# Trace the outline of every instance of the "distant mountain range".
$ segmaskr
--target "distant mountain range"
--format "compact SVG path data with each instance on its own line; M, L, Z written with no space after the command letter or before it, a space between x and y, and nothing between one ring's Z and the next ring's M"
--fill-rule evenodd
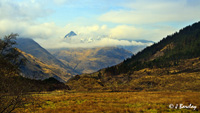
M200 21L190 26L188 26L173 34L174 35L169 35L163 39L159 42L152 45L139 52L135 55L119 64L111 67L100 70L96 73L88 74L78 75L73 78L69 80L67 84L73 89L80 90L92 90L127 91L139 91L143 90L148 91L158 91L162 90L167 91L167 90L180 91L199 91L200 81L200 36ZM91 81L86 83L82 81Z
M91 73L96 71L100 69L115 65L119 63L125 59L130 57L132 54L132 53L122 48L114 47L100 47L96 48L74 48L56 49L48 49L53 55L65 64L71 66L69 67L74 67L72 68L80 73L78 74L85 73Z

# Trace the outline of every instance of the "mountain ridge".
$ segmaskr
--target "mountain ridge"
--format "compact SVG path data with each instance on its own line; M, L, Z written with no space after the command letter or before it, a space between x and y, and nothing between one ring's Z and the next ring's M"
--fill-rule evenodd
M20 67L23 76L26 77L33 79L38 79L36 80L43 79L41 80L51 77L53 77L62 82L65 82L70 78L77 73L75 70L74 70L69 66L64 64L59 60L42 47L36 42L32 39L22 38L18 38L16 41L17 45L15 47L19 49L19 50L22 54L22 58L23 56L27 61L26 65Z
M74 70L69 66L64 64L59 60L57 59L45 49L32 39L26 38L19 38L15 41L17 42L17 46L16 47L25 52L32 55L37 58L41 61L49 65L53 65L57 67L62 67L60 68L68 69L68 73L74 74Z

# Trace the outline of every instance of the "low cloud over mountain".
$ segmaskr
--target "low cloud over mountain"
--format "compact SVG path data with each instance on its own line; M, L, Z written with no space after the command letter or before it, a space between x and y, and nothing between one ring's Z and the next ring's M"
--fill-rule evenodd
M139 41L134 40L122 39L113 38L112 36L104 35L98 35L100 36L94 35L90 35L86 34L76 33L72 31L71 32L65 35L65 37L56 40L54 39L50 39L49 43L46 43L45 40L43 40L37 41L46 48L80 48L78 47L85 48L102 47L119 46L148 46L152 44L154 42L150 41L145 41L137 40ZM77 34L75 35L70 35L72 34Z

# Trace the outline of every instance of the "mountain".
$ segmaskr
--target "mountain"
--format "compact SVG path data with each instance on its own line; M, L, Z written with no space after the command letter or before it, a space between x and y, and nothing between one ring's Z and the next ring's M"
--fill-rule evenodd
M45 49L43 48L37 43L34 40L26 38L20 38L16 40L17 44L17 46L16 47L20 49L23 54L23 57L28 60L27 61L26 66L22 66L21 68L23 75L24 76L29 78L38 79L45 79L51 77L53 77L63 82L63 81L67 81L71 76L76 74L76 70L75 72L70 66L64 64L59 60L51 54Z
M64 64L50 53L45 49L42 47L36 42L32 39L26 38L20 38L15 42L17 42L17 46L15 46L26 53L30 54L35 57L39 59L41 61L49 65L51 65L55 67L62 68L66 70L67 70L67 72L71 74L75 74L74 70L69 66Z
M176 91L200 91L200 58L200 22L197 22L180 30L180 31L168 36L157 43L155 43L151 46L147 47L143 50L134 55L130 58L115 66L103 69L95 73L89 74L78 75L68 81L68 83L72 89L81 90L99 90L122 91L139 91L143 90L154 91L160 91L164 90L165 91L169 90ZM82 82L87 81L89 82Z
M69 67L74 67L72 68L80 73L78 74L85 73L91 73L103 68L115 65L121 62L132 55L132 53L124 49L115 47L100 47L96 48L73 48L57 49L53 49L49 50L53 55L65 64L71 66Z
M68 73L62 68L56 67L52 65L49 65L41 61L30 54L28 54L20 50L17 50L23 55L21 56L27 60L25 65L21 65L20 68L22 74L20 74L24 77L25 77L37 80L42 80L46 79L50 77L53 77L62 82L64 82L68 80L70 77L71 79L71 75Z
M67 35L66 34L64 38L72 37L78 35L73 31L69 32Z
M61 89L69 89L69 87L55 79L56 78L49 77L49 73L50 75L54 70L54 72L59 71L56 68L46 65L42 62L41 62L36 58L35 58L31 55L24 52L14 47L15 41L17 34L12 33L4 37L4 39L0 39L0 82L1 102L1 112L10 112L13 110L13 106L11 111L9 107L8 106L23 104L20 102L25 99L27 94L30 92L34 92L49 91ZM48 77L49 79L43 80L38 80L30 79L31 73L26 74L26 77L22 77L24 73L21 73L20 69L24 67L28 69L34 69L32 78L39 77ZM24 65L24 58L27 59L27 65ZM40 72L39 76L36 75ZM9 95L9 98L5 97ZM44 72L43 75L40 73ZM56 76L55 74L53 77ZM57 78L59 78L58 75ZM24 105L24 100L23 102Z

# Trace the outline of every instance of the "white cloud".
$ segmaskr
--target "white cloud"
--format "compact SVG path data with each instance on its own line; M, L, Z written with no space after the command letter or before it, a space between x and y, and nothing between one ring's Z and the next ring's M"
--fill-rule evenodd
M31 21L38 18L43 17L51 13L51 11L46 9L40 4L34 1L31 1L27 0L29 1L18 2L11 0L1 0L0 3L0 20L4 20L4 19L8 20L12 20L16 22L17 21Z
M53 34L52 29L53 26L55 30L56 28L56 26L52 23L43 23L41 24L37 22L37 19L39 19L48 15L51 13L51 10L47 9L41 4L35 0L18 1L8 0L1 0L0 3L0 27L0 32L1 32L0 36L2 37L10 33L18 33L20 36L25 37L33 38L37 37L40 38L44 38Z
M199 4L195 6L194 5L190 6L185 0L171 1L163 1L154 0L150 1L142 0L135 0L137 1L129 2L122 5L128 9L116 10L111 10L104 14L99 17L99 20L105 22L119 23L122 24L150 24L162 22L172 22L191 21L198 21L198 20L200 17L200 12L198 12L200 9L200 4Z
M65 27L61 27L57 25L54 21L54 19L50 22L41 22L40 19L44 21L45 18L52 13L52 9L47 9L54 6L53 2L58 5L62 4L67 5L76 5L81 9L87 6L91 8L90 11L94 7L98 7L100 4L96 4L98 1L83 0L85 1L74 0L76 1L62 0L42 0L44 1L36 0L23 0L19 2L11 0L0 0L0 27L1 37L8 34L12 32L17 33L22 37L34 38L36 40L43 46L48 48L51 47L86 47L103 46L126 45L140 45L141 43L125 40L145 39L150 40L157 41L166 36L175 32L177 28L170 27L170 25L162 24L164 22L189 21L195 21L200 18L200 6L199 2L191 2L184 0L178 0L175 2L171 0L167 2L163 0L153 0L149 1L143 0L137 0L136 1L127 0L121 4L122 2L116 6L121 8L115 8L116 3L112 4L113 9L105 13L98 18L101 21L93 20L96 16L91 16L92 18L81 19L76 19L81 17L76 18L74 23L66 25ZM79 34L79 37L75 37L74 42L78 43L71 43L63 41L65 35L72 30ZM80 39L87 37L94 43L80 43ZM111 1L107 2L106 0L102 0L101 4L105 3L112 3ZM54 9L59 8L56 4ZM106 22L116 23L118 24L111 24ZM108 7L105 7L105 11L107 11ZM84 25L78 23L86 23ZM95 5L90 7L93 3ZM83 6L82 5L83 2L85 2ZM49 6L50 3L52 6ZM55 17L48 17L53 18Z
M95 43L95 45L100 46L116 46L120 45L125 46L132 46L130 45L138 46L142 46L147 45L150 43L145 43L133 41L123 40L108 38L102 38L102 39Z
M37 38L45 38L47 39L51 37L57 37L60 32L61 32L59 27L57 27L54 23L50 23L36 24L28 22L24 22L20 21L16 22L9 20L1 20L0 23L1 27L0 25L0 31L2 32L1 37L10 33L17 33L21 36L19 37Z
M54 23L48 23L38 24L27 22L17 22L17 23L10 20L1 20L0 23L0 30L5 34L1 34L2 36L8 34L12 32L17 33L19 33L20 37L26 37L35 39L38 42L44 47L47 48L54 47L58 48L59 47L85 47L104 46L125 45L138 45L138 43L128 41L126 40L142 39L153 40L158 39L158 40L163 37L174 32L174 29L170 28L163 27L159 27L159 29L146 29L138 28L133 26L121 25L112 28L108 28L106 25L98 26L100 25L84 26L78 26L68 25L64 27L60 27L58 26ZM72 42L69 42L63 41L64 36L72 30L74 30L79 36L73 38ZM91 39L92 43L84 42L85 43L79 42L82 40L86 40L87 41Z
M155 41L159 41L162 38L166 37L166 36L171 34L173 33L178 29L176 29L172 27L166 26L156 26L156 28L149 28L151 29L139 27L135 27L132 25L120 25L110 29L110 35L112 38L121 39L136 40L143 39Z
M40 39L35 41L41 42L39 43L44 46L46 48L79 48L77 47L86 48L100 47L113 46L147 46L153 44L151 43L145 43L133 41L124 40L114 39L107 37L103 37L105 38L102 38L98 40L93 40L93 42L83 42L75 40L74 41L74 42L67 41L62 39L55 38L53 39L49 39L47 44L46 41L47 40ZM78 38L76 37L71 37L74 38Z
M136 28L132 26L122 25L120 25L110 30L110 35L115 38L122 39L135 39L140 38L144 30L137 28Z
M41 4L39 4L36 0L32 0L24 2L13 2L4 0L0 2L0 12L2 12L0 15L0 25L1 37L8 34L12 32L17 33L22 37L34 38L37 41L45 48L72 47L86 47L105 46L128 45L145 45L145 44L132 41L127 41L126 39L132 40L135 39L143 39L160 38L162 32L162 35L168 33L169 29L146 29L138 27L131 25L119 25L110 27L105 24L101 25L95 24L93 25L83 26L72 24L67 25L64 27L59 27L53 22L38 23L36 20L46 15L51 11L44 9ZM72 43L67 42L63 40L64 36L73 29L80 37L75 37ZM88 40L85 42L79 42L82 40ZM132 21L130 20L122 20L125 21ZM32 4L31 6L28 4ZM161 31L165 31L164 33ZM123 16L125 15L120 15Z
M69 24L67 25L62 29L65 29L65 34L62 34L62 36L63 36L70 32L70 31L74 31L78 34L86 35L96 37L94 36L107 35L109 34L109 27L108 29L107 25L101 25L101 26L96 24L94 25L90 25L86 26L82 25L84 26L72 24Z

